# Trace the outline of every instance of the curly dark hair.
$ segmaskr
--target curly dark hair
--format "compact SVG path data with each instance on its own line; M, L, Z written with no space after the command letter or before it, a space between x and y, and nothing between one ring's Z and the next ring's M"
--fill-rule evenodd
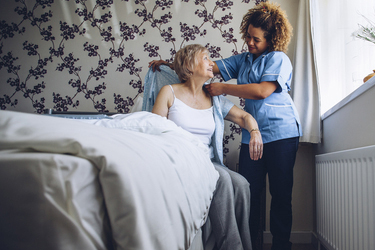
M240 34L242 34L242 40L246 38L248 28L250 24L257 28L261 28L264 32L264 36L269 44L269 51L281 51L286 53L292 36L292 32L293 28L287 18L285 11L281 10L279 4L267 2L263 2L248 11L244 16L241 23L240 28Z

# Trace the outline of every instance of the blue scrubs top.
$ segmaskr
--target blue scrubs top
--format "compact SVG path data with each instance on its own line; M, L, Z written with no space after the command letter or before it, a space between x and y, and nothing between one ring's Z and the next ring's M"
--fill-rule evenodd
M265 143L288 138L297 137L302 135L299 116L295 106L289 94L292 75L292 65L288 57L285 53L278 51L269 52L267 51L253 61L253 54L247 52L224 59L216 61L218 67L224 80L237 79L237 84L258 84L263 81L277 81L278 86L275 92L265 99L259 100L245 99L245 110L251 114L255 118L258 123L259 128L262 135L263 143ZM250 134L246 129L242 129L242 143L249 144L250 138Z

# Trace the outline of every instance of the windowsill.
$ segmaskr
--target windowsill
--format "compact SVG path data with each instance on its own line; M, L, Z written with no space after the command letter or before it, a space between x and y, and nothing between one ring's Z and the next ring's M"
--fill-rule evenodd
M330 109L324 113L321 117L322 120L326 119L328 117L333 114L340 109L364 93L369 89L375 86L375 77L373 77L367 81L354 91Z

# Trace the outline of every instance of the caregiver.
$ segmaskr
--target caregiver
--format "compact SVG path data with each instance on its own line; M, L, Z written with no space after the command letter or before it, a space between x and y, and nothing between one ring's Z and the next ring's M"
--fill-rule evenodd
M270 230L273 236L272 249L283 250L290 250L292 245L289 240L292 226L292 202L293 170L300 137L302 133L298 113L288 91L290 91L292 72L292 66L288 57L285 53L291 38L292 28L284 12L274 3L264 2L249 10L243 18L240 28L242 36L248 48L247 52L224 59L215 62L214 73L220 73L224 80L237 79L237 85L215 82L205 87L212 96L224 94L232 95L245 99L245 109L257 120L264 144L262 160L254 161L250 159L248 150L250 136L248 130L242 129L242 142L239 163L239 172L250 182L251 196L251 205L250 226L253 248L256 248L256 239L260 225L260 205L262 189L264 185L266 175L268 172L270 194L272 195L270 217Z

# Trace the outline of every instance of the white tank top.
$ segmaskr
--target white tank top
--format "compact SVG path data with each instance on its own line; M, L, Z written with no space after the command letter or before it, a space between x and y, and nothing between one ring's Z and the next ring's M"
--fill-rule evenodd
M172 105L169 109L167 118L172 121L177 125L197 136L210 150L210 157L213 158L213 150L210 146L211 142L211 138L215 130L215 124L213 116L213 109L212 105L209 109L204 109L202 110L193 108L187 105L176 97L174 93L173 87L170 85L174 97L174 101Z

